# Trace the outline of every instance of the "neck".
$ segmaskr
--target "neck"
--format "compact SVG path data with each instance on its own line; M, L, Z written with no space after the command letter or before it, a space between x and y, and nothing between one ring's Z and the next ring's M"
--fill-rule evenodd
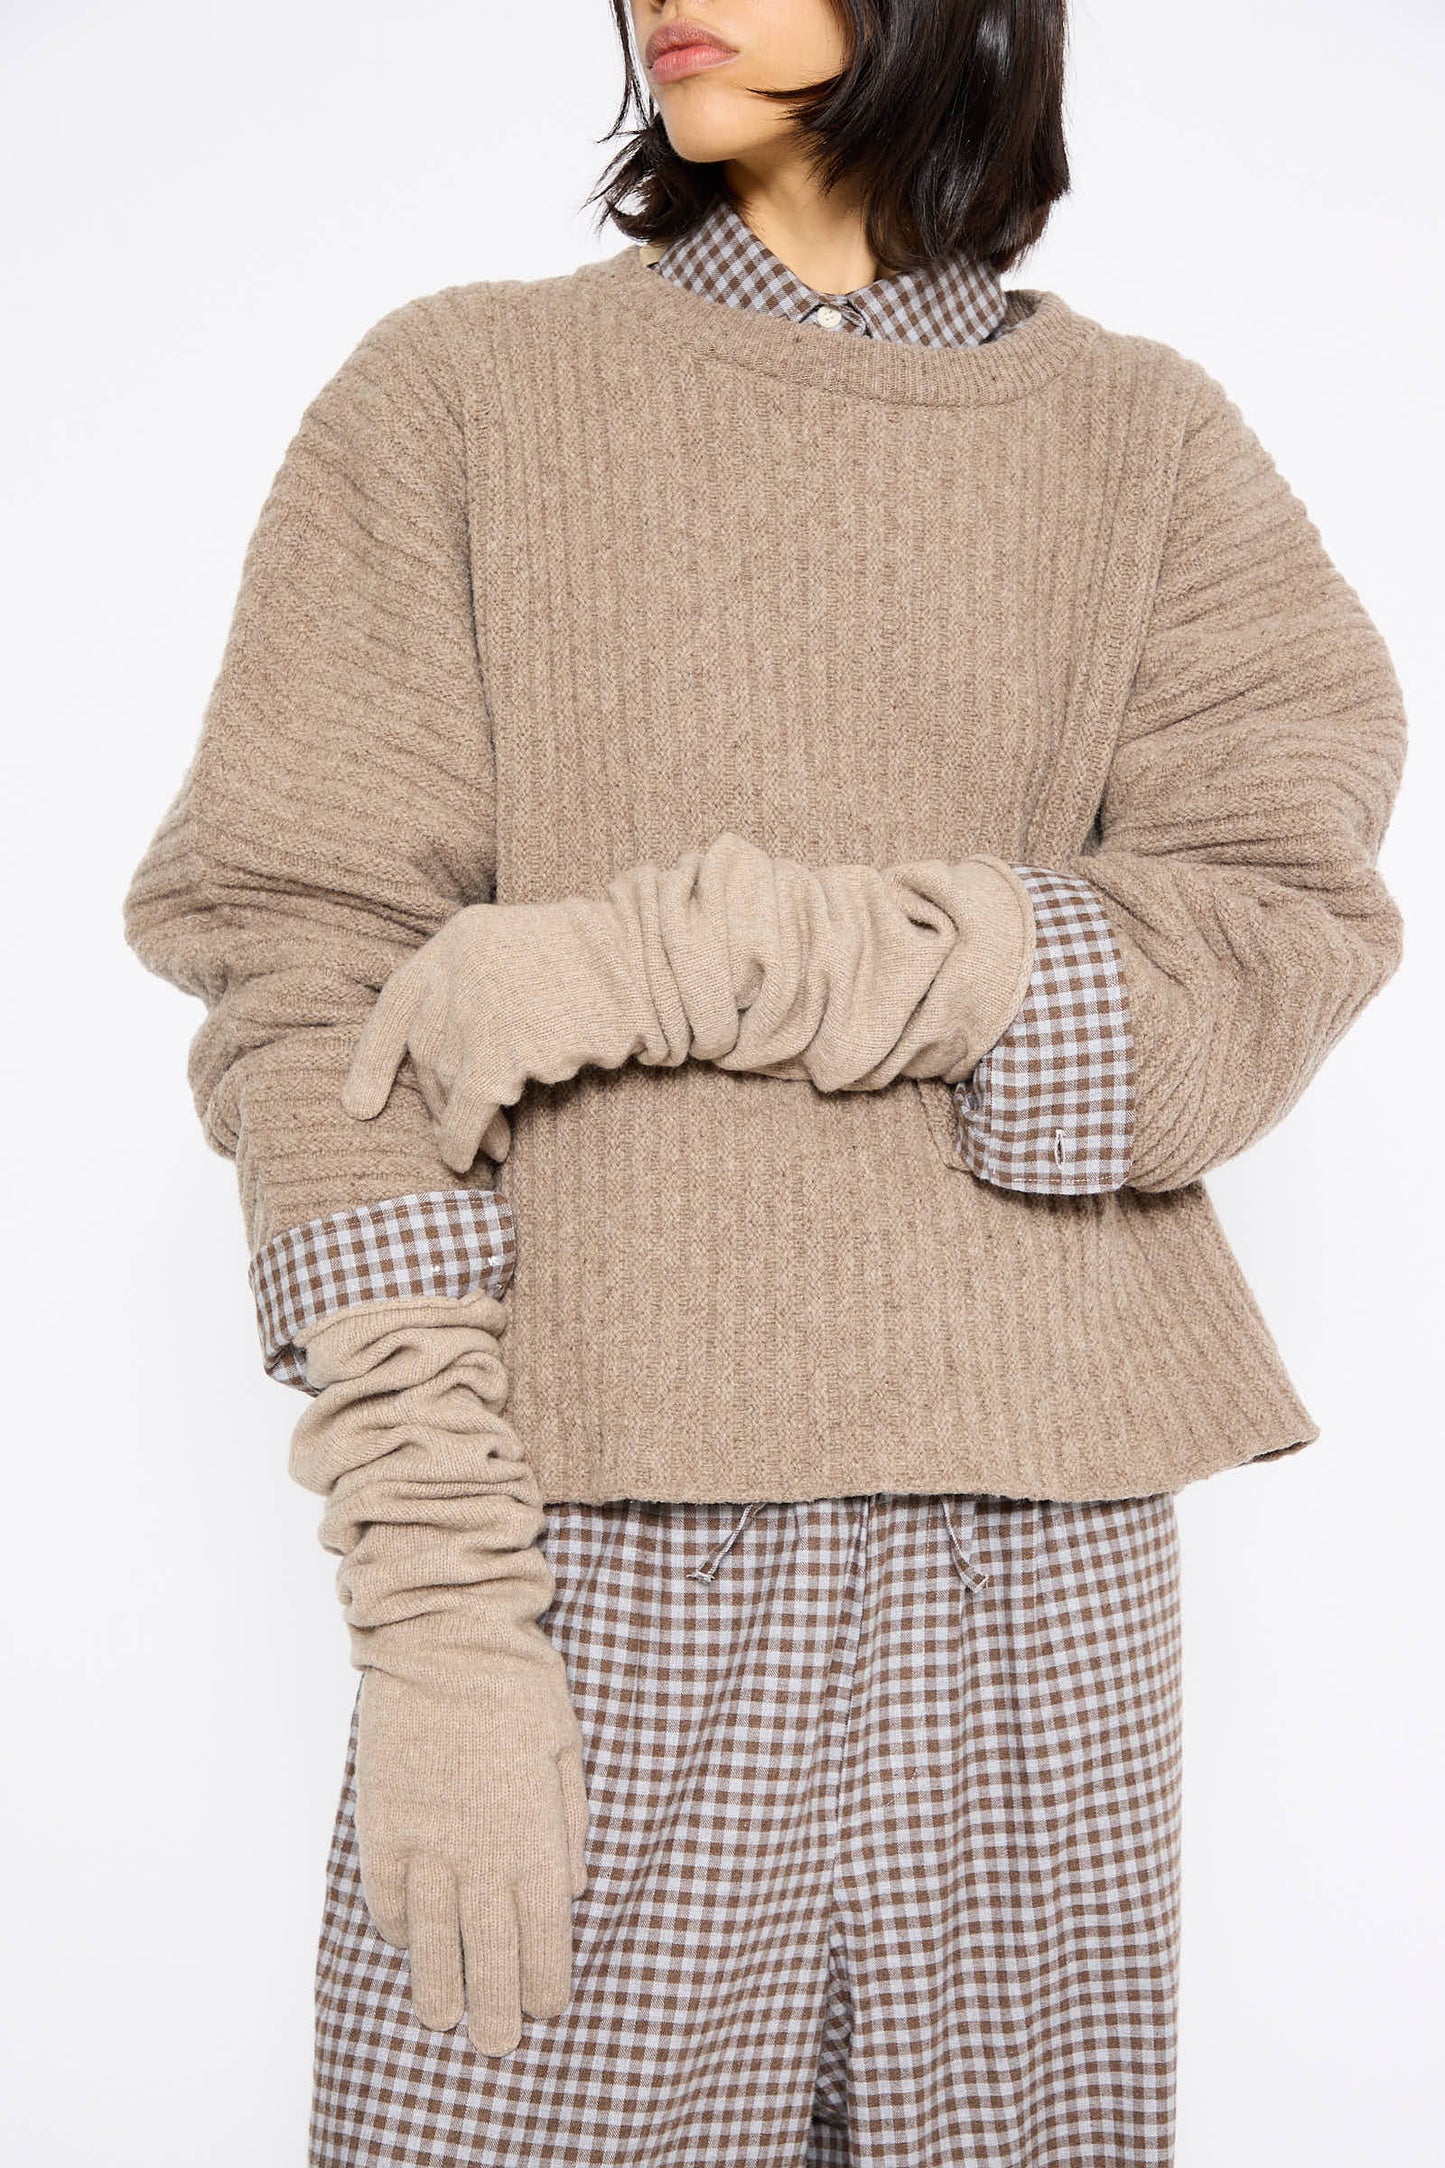
M731 160L724 165L724 179L737 211L751 230L793 273L815 292L840 295L869 284L878 276L878 266L867 241L864 206L855 198L840 190L824 194L810 176L790 165L762 175Z

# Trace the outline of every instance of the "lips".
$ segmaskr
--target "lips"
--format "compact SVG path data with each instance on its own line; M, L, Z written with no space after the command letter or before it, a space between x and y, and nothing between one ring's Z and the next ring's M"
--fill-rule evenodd
M736 57L736 50L701 24L680 20L658 26L647 42L644 53L644 64L656 80L666 82L722 64Z

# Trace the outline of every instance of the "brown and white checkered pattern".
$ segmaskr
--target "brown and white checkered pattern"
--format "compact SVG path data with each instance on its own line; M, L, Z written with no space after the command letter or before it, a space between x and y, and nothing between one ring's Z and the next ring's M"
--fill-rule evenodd
M816 319L824 328L909 343L954 346L975 346L1001 334L1007 301L996 275L960 251L937 266L884 276L847 294L825 294L809 287L753 233L729 199L721 195L693 227L658 252L656 243L646 252L662 277L731 306L761 308L799 320Z
M574 1994L560 2019L528 2019L510 2054L479 2056L465 2031L425 2031L409 2012L407 1959L372 1928L361 1893L353 1819L355 1718L329 1865L320 1953L311 2167L670 2168L930 2168L961 2161L1067 2168L1165 2168L1172 2158L1179 1920L1181 1733L1178 1549L1173 1494L1089 1502L883 1494L785 1504L553 1504L542 1539L557 1583L544 1625L564 1659L583 1734L589 1800L588 1889L574 1904Z
M1037 930L1036 956L1024 1002L1007 1030L954 1092L958 1152L971 1172L992 1183L1015 1189L1071 1195L1113 1190L1125 1183L1130 1169L1134 1128L1133 1044L1127 987L1116 937L1095 893L1086 882L1041 868L1015 868L1031 893Z
M364 1301L466 1296L483 1292L499 1298L510 1283L516 1260L516 1227L510 1201L502 1191L458 1189L405 1195L329 1215L279 1233L256 1252L249 1271L268 1374L308 1392L304 1355L294 1342L297 1329L323 1315Z

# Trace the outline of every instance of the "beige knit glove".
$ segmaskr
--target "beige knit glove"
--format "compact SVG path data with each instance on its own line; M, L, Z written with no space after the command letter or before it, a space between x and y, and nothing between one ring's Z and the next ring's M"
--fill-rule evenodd
M327 1497L321 1542L344 1559L338 1574L357 1667L363 1671L356 1759L356 1823L364 1896L379 1934L408 1953L413 2010L421 2025L450 2030L465 2016L474 2047L495 2055L517 2046L524 2014L549 2019L568 2005L573 1954L571 1900L586 1887L583 1745L561 1658L538 1623L555 1590L551 1568L535 1541L545 1523L538 1484L501 1412L507 1386L497 1344L506 1316L496 1298L480 1296L357 1304L296 1332L316 1394L295 1427L290 1467L297 1480Z
M557 1083L587 1066L677 1065L691 1057L731 1070L810 1080L822 1091L880 1089L901 1075L963 1081L1018 1011L1033 967L1034 919L1028 892L1010 865L987 854L880 869L856 863L815 870L766 853L728 831L705 850L687 852L670 868L642 865L612 877L602 898L571 897L554 903L466 906L391 974L364 1029L342 1095L345 1110L364 1120L380 1112L408 1055L435 1123L439 1154L451 1168L465 1173L480 1149L500 1161L510 1144L505 1113L530 1080Z

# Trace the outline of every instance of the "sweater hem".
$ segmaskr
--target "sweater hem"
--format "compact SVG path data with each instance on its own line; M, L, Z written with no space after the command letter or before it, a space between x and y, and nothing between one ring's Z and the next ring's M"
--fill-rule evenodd
M1258 1433L1231 1440L1210 1453L1160 1452L1139 1458L1132 1472L1103 1478L1080 1467L1072 1478L1059 1471L1050 1477L1039 1463L1031 1474L1000 1460L951 1455L916 1463L906 1471L885 1453L859 1466L846 1486L801 1471L795 1478L764 1487L731 1473L718 1456L699 1454L686 1481L659 1486L655 1466L644 1456L606 1455L611 1474L593 1479L567 1474L561 1464L537 1468L544 1504L605 1504L630 1498L655 1503L800 1503L827 1497L874 1495L977 1495L1047 1502L1102 1501L1179 1491L1209 1477L1261 1461L1290 1457L1322 1436L1320 1427L1305 1417L1262 1439Z

